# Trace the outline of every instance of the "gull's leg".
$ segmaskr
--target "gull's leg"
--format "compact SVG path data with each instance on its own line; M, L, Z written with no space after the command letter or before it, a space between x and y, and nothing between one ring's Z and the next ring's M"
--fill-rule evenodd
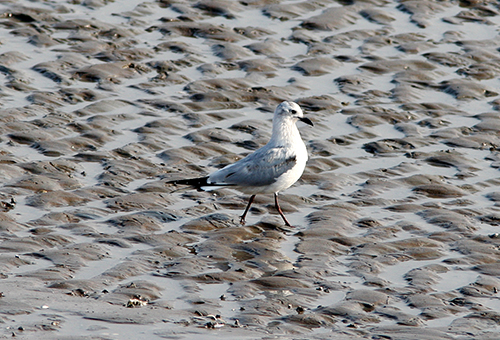
M275 201L275 205L277 210L281 216L285 223L285 225L291 227L291 225L286 218L283 212L282 211L281 207L279 206L278 199L278 193L274 193Z
M243 226L245 223L245 219L248 212L252 203L253 203L254 199L256 195L252 195L250 198L246 208L242 216L240 216L240 222Z

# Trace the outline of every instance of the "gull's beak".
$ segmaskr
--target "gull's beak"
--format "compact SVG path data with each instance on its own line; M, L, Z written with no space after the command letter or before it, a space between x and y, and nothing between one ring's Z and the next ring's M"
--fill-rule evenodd
M311 126L313 126L313 125L312 121L308 118L304 117L299 117L299 120Z

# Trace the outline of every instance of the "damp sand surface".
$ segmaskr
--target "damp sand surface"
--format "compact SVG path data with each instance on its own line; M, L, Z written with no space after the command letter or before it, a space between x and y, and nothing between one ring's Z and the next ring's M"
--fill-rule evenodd
M73 339L500 339L499 171L500 9L496 1L227 1L223 0L130 2L124 1L2 1L0 10L0 338ZM294 228L285 227L274 208L273 197L258 195L244 226L237 223L249 197L228 189L199 192L166 184L169 180L203 176L246 155L269 141L273 109L283 100L297 101L316 126L298 126L311 156L302 179L280 195L282 207Z

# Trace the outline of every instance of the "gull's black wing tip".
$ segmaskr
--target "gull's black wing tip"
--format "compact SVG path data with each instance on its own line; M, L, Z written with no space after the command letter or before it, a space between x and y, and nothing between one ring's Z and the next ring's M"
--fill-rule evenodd
M188 179L184 179L174 180L166 182L167 184L178 185L187 185L195 187L197 189L199 189L204 186L207 186L208 182L207 183L208 177L208 176L205 177Z

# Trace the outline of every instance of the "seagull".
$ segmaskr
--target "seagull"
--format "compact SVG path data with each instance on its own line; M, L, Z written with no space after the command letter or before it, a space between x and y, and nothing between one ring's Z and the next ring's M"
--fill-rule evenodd
M285 101L278 105L274 113L272 132L272 136L266 145L238 161L214 172L206 177L188 179L174 180L166 183L177 185L190 185L200 190L213 190L219 187L231 187L245 194L251 195L243 215L240 216L240 223L244 226L246 216L257 194L274 194L275 206L286 226L291 227L278 202L278 193L292 186L303 174L308 158L307 150L296 125L299 120L313 127L311 120L303 116L303 111L296 102Z

